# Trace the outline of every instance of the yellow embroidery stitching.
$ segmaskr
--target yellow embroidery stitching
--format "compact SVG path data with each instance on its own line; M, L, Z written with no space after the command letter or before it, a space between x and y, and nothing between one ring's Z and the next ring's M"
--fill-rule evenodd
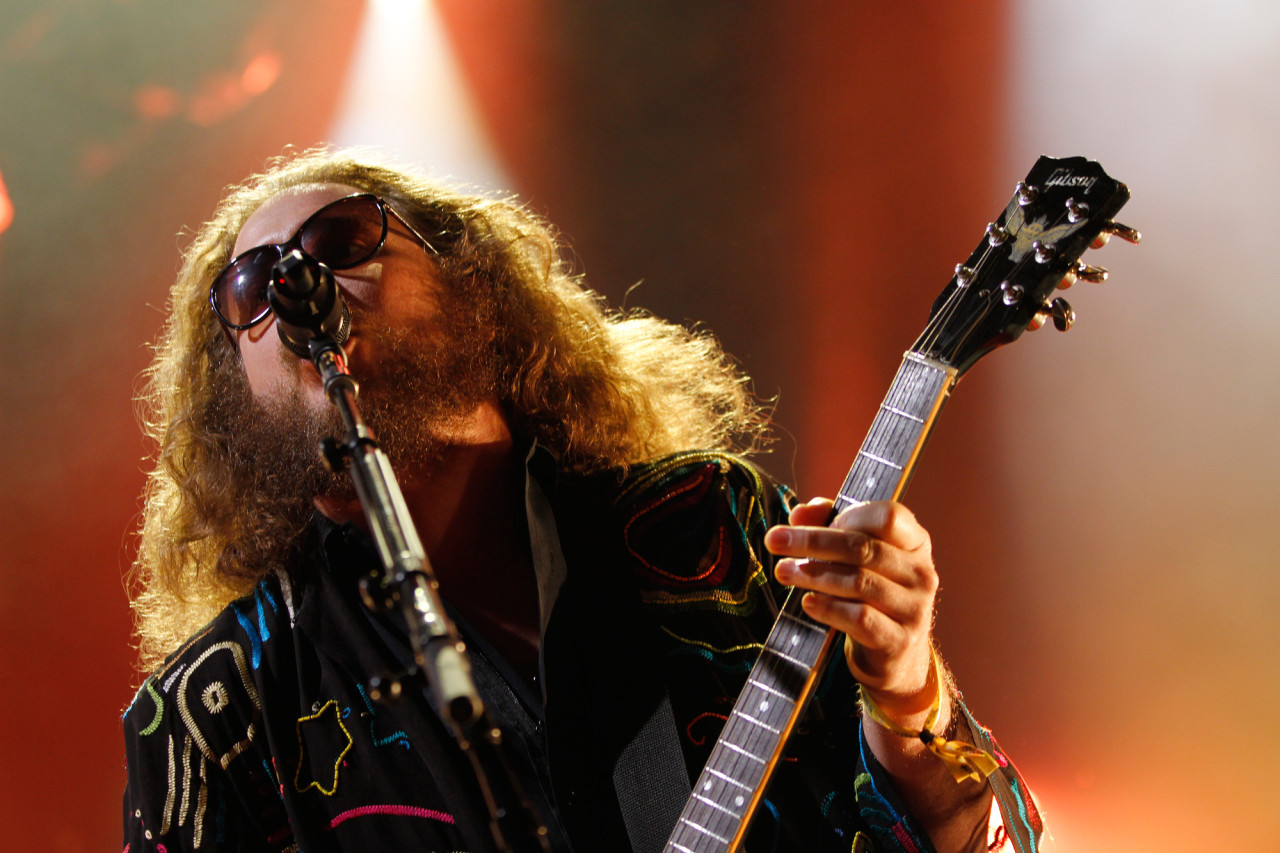
M353 748L353 739L341 719L336 700L331 699L327 702L314 714L300 718L297 722L297 731L299 751L298 764L294 778L295 790L303 794L313 786L326 796L331 796L336 792L341 764L346 755ZM317 720L332 709L335 720L348 741L336 758L334 764L333 782L329 789L325 789L317 780L313 780L305 786L301 786L300 777L303 764L303 757L305 749L302 736L302 727L304 723Z

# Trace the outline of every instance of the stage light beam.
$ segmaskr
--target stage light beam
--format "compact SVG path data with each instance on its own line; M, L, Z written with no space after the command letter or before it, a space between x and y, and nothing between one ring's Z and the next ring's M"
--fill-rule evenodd
M421 164L438 174L488 188L504 188L510 185L473 107L435 4L419 0L372 0L366 5L345 90L329 138L337 145L368 145L407 161Z

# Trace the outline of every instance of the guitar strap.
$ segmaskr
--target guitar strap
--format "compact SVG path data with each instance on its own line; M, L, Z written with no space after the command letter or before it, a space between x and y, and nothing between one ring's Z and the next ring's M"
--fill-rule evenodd
M1014 787L1020 781L1017 775L1009 772L1002 766L989 776L988 780L1001 813L1005 830L1017 853L1037 853L1038 849L1036 838L1042 829L1042 823L1034 804L1030 800L1029 792L1023 792L1025 796L1020 797L1015 794ZM963 702L958 702L953 706L961 709L974 745L993 755L999 756L1007 766L1008 760L985 728L975 720Z
M661 853L691 794L691 788L677 734L677 728L669 697L664 690L661 701L622 751L613 772L613 782L633 853Z
M678 730L668 693L663 687L659 702L620 752L612 773L612 779L620 810L633 853L661 853L692 791L678 737ZM542 630L544 637L553 607L566 578L566 562L560 543L554 511L542 484L554 482L555 470L550 454L535 443L527 455L526 508L529 525L531 550L539 588Z

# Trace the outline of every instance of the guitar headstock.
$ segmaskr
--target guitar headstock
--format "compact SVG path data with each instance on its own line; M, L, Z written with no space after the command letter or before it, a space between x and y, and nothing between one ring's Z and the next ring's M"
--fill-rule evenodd
M913 346L912 351L955 368L961 374L990 351L1017 338L1025 329L1038 327L1051 317L1059 330L1069 328L1075 314L1063 298L1051 298L1056 290L1077 280L1104 281L1107 271L1079 262L1085 251L1114 234L1136 244L1141 235L1111 219L1131 197L1125 185L1109 177L1098 163L1079 157L1056 159L1042 156L1017 188L1011 200L966 262L957 266L954 277L935 302L928 327Z

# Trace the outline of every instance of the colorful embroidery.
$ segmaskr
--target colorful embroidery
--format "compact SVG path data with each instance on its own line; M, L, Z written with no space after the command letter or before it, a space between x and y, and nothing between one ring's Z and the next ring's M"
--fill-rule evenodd
M742 651L758 652L763 649L763 643L757 642L751 642L723 648L719 648L705 642L680 636L664 626L660 629L669 636L678 641L685 644L697 646L719 654L730 654Z
M232 603L231 609L250 640L251 648L251 664L254 671L260 667L262 644L271 638L270 628L266 619L264 601L269 604L273 612L278 612L278 605L263 580L254 589L253 600L256 611L256 626L252 618L255 614L241 609L240 602Z
M152 734L159 728L163 718L163 702L161 697L155 689L154 684L152 679L148 679L144 685L147 692L155 702L156 710L153 720L148 725L148 726L140 731L140 735L145 736Z
M374 730L375 720L377 712L375 707L367 695L363 685L357 682L357 690L369 713L370 717L369 730L375 746L384 746L391 743L398 744L409 750L411 745L406 732L402 730L397 730L382 738L378 737Z
M622 491L617 504L623 517L623 539L641 580L643 602L676 612L692 608L708 609L737 616L754 614L768 578L751 541L764 531L764 510L759 497L764 487L758 473L734 457L719 453L696 452L681 454L633 470L633 478Z
M215 680L205 687L201 696L202 702L211 714L220 713L229 703L226 689L221 682Z
M332 796L337 790L340 770L343 759L353 746L353 739L342 721L336 700L330 699L316 713L300 718L297 722L297 732L299 752L298 765L295 775L295 789L301 794L314 787L326 796ZM303 787L301 780L302 768L310 763L306 758L306 744L303 733L303 726L320 728L333 724L337 726L346 742L333 760L333 776L331 786L327 788L314 778ZM325 741L326 733L322 731L315 736L307 739L314 741ZM327 763L326 759L316 759L321 763ZM332 724L326 723L331 718Z
M877 788L874 778L869 772L862 772L855 778L854 787L859 814L866 821L870 831L897 842L896 846L907 853L919 853L928 847L908 827L905 817L899 813ZM865 737L861 731L861 722L859 722L859 747L861 763L864 767L870 766L867 759Z
M722 723L728 721L728 715L711 712L703 712L694 718L686 727L686 734L690 742L696 746L700 746L707 742L707 737L698 737L693 734L693 727L702 720L710 718L720 720ZM717 728L716 733L718 738L719 730L721 729Z
M224 641L212 645L201 654L185 672L179 685L177 700L179 714L203 755L225 769L235 757L248 748L255 736L255 726L261 711L261 703L241 646L231 641ZM225 735L225 726L221 724L217 729L208 733L197 722L193 714L189 699L192 678L212 655L224 650L229 652L244 689L244 696L249 707L243 709L243 716L248 717L243 736L229 745L221 754L209 743L208 734ZM230 703L230 696L224 685L223 690L226 700L219 709L218 714ZM198 707L204 708L203 701Z
M331 829L352 818L376 814L423 818L434 820L451 825L455 824L455 819L451 814L441 811L413 806L392 804L390 805L368 805L355 808L342 812L333 818L329 825Z

